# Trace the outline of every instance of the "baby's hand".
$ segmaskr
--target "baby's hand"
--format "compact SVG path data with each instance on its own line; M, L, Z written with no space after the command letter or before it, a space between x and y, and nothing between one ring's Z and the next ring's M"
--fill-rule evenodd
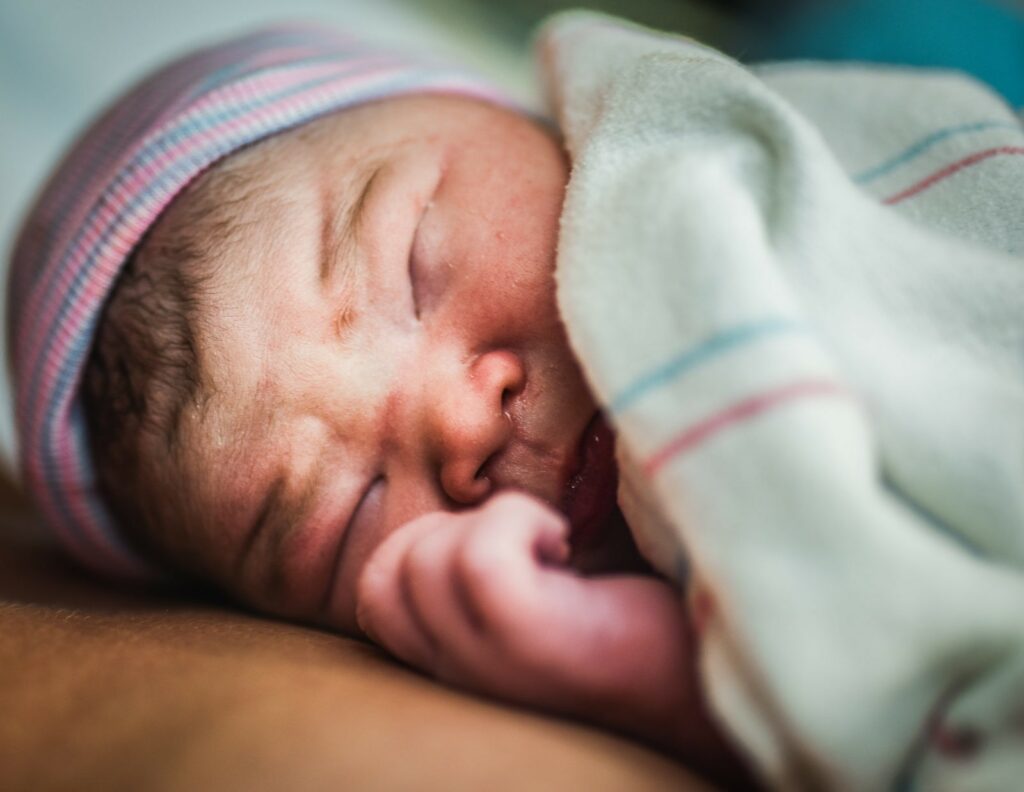
M396 530L374 553L361 574L357 596L357 619L363 631L404 660L448 682L483 691L501 690L509 696L536 685L537 668L548 668L560 649L547 630L546 593L550 578L568 574L558 569L568 558L567 525L559 515L532 498L517 494L502 494L476 509L459 513L441 512L429 513Z
M427 514L395 531L374 553L361 575L357 596L359 625L373 638L406 661L452 684L519 698L552 673L550 654L560 655L559 641L546 629L550 616L545 601L551 578L569 574L558 568L568 559L567 526L563 517L529 496L509 493L493 497L479 508L459 513L439 512Z
M697 685L689 626L678 593L663 581L637 576L585 578L568 568L568 527L562 515L530 496L508 493L495 496L477 509L460 513L432 512L399 528L380 545L368 562L359 580L357 617L362 630L400 658L448 683L527 705L593 721L660 743L698 761L721 757L723 743L706 718Z

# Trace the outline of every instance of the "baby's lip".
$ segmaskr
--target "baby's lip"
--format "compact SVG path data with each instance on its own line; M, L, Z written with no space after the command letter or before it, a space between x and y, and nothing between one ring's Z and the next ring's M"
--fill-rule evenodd
M571 461L563 490L561 509L567 516L572 527L571 542L574 549L584 547L598 540L603 523L615 508L617 491L617 468L614 455L614 434L599 410L594 415L584 429Z

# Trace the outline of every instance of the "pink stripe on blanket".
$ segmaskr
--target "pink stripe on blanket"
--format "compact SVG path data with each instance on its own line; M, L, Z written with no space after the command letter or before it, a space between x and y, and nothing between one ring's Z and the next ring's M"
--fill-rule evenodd
M906 189L883 200L884 204L893 205L901 202L927 189L948 177L964 169L995 156L1002 155L1017 155L1024 154L1024 147L1010 146L1002 146L984 150L971 155L949 165L925 178Z
M669 461L691 451L719 432L733 425L755 417L775 407L800 398L834 396L848 396L848 391L838 383L826 380L809 380L795 382L780 388L755 395L725 408L689 426L676 436L644 462L643 469L648 476L653 476Z

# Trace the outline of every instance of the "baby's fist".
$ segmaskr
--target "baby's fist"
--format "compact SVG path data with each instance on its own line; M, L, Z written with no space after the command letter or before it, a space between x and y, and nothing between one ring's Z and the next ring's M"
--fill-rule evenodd
M357 616L360 626L369 636L406 661L449 682L501 695L511 695L510 685L530 684L544 641L537 639L544 629L544 575L570 575L559 567L568 559L567 525L563 517L547 505L527 495L511 492L497 495L475 509L457 513L431 512L397 529L375 551L362 572L357 591Z

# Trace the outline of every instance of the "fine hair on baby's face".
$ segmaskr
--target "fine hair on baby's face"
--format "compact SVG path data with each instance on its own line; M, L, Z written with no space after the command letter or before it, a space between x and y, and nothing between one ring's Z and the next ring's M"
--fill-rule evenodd
M554 264L567 165L558 141L534 121L508 110L467 98L421 96L387 100L334 114L241 151L203 176L173 204L141 247L172 249L183 238L204 235L188 279L196 286L188 302L196 384L164 430L138 433L136 481L127 483L148 514L148 549L259 608L355 632L355 581L372 550L395 528L428 511L462 509L479 503L501 488L522 490L558 507L563 506L580 440L597 409L569 347L555 304ZM218 196L209 217L194 209Z

